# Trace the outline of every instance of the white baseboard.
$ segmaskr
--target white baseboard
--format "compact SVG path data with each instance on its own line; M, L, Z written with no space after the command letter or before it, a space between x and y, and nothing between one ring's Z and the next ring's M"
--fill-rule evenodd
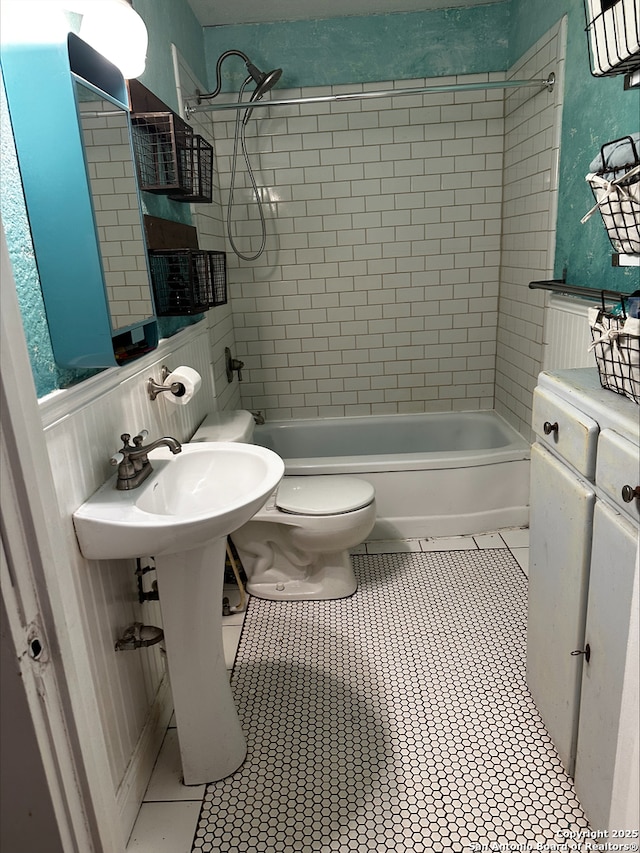
M128 840L133 828L145 793L173 711L173 702L168 678L166 674L160 684L145 724L117 792L116 799L123 835Z

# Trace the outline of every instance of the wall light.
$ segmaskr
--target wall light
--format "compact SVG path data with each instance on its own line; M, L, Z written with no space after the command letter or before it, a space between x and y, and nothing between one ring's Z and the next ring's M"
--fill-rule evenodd
M45 43L62 40L68 31L73 31L119 69L125 78L129 79L140 76L144 72L148 42L147 30L143 20L127 0L31 0L27 3L22 0L0 0L2 7L2 42L6 44L13 43Z
M76 0L72 0L64 4L69 10L82 13L82 19L78 35L111 62L118 67L126 79L136 78L142 74L145 68L148 39L147 29L141 17L126 0L89 0L81 3Z

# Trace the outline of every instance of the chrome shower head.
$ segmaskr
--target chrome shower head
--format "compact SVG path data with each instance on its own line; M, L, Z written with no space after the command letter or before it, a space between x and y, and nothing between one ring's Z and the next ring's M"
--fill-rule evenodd
M222 88L221 68L222 64L227 57L232 55L241 57L244 60L251 79L256 83L256 87L250 98L251 102L261 99L263 95L273 87L281 77L282 69L275 69L266 73L260 71L243 52L236 50L228 50L219 57L216 67L216 87L214 91L207 93L196 92L197 103L200 104L203 99L210 99L216 97L220 92Z

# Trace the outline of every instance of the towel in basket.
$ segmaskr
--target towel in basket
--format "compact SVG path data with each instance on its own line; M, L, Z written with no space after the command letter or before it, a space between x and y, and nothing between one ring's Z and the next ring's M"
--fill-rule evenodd
M591 329L592 343L589 349L594 351L597 366L602 387L623 395L640 404L640 317L614 315L603 308L589 308L588 313L589 324Z
M616 252L627 254L640 254L640 159L638 153L640 145L640 134L636 133L603 145L599 155L590 165L590 172L585 177L591 187L596 203L580 222L584 223L594 213L599 210L611 243Z

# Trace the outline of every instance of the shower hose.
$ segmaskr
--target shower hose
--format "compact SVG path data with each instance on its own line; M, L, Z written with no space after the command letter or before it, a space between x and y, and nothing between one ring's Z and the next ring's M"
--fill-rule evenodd
M262 203L247 150L245 136L246 126L253 110L249 106L241 117L240 110L236 110L236 115L230 185L226 219L228 239L235 254L240 258L247 261L256 260L264 252L266 241L266 226ZM245 254L237 248L232 232L232 209L237 167L238 143L239 139L241 144L243 154L252 186L254 196L257 203L261 225L261 246L255 254ZM241 87L239 93L238 102L242 101L243 94L246 86L252 79L249 75Z

